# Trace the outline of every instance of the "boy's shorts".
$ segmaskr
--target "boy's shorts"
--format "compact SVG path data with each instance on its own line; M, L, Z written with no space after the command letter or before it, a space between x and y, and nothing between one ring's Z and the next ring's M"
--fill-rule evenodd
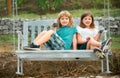
M85 43L81 44L77 44L77 49L81 49L82 50L86 49L87 43L86 41Z
M52 35L49 41L48 40L45 44L46 49L51 50L64 50L64 46L65 46L64 42L61 37L60 37L55 33L53 34Z

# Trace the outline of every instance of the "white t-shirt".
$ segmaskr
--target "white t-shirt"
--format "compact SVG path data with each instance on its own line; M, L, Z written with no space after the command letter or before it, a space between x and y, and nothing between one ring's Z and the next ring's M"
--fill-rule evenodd
M98 33L98 29L96 28L93 29L83 28L79 26L77 26L77 34L78 32L81 36L83 40L86 40L87 37L92 37L92 38L96 36Z

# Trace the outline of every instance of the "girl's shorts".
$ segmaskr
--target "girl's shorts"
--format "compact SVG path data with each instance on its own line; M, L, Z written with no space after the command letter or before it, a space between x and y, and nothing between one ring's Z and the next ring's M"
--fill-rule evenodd
M64 42L61 37L59 37L56 33L52 34L51 38L49 39L51 40L48 40L45 44L46 49L49 50L64 50L64 46L65 46Z
M81 44L77 44L77 49L82 49L80 50L85 49L86 49L87 43L86 41L85 43Z

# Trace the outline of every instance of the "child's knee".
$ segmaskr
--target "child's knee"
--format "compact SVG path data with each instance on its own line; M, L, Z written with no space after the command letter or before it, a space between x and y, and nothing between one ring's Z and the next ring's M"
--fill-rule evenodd
M42 33L46 33L48 31L45 30L43 31L42 32Z
M102 45L100 42L98 47L100 48Z
M55 32L53 30L49 30L48 33L53 34Z

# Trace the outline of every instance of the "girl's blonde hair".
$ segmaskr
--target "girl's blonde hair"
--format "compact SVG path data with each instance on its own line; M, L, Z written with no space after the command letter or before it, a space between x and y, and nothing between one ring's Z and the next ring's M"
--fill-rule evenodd
M83 21L83 20L86 16L90 16L92 19L92 23L90 24L90 28L95 28L94 20L93 15L89 12L87 12L81 15L80 27L85 28L86 27L82 21Z
M69 19L69 24L68 24L71 28L73 25L73 19L71 15L68 11L61 11L58 15L57 19L58 27L59 28L63 27L62 26L60 22L60 18L64 16L67 16Z

